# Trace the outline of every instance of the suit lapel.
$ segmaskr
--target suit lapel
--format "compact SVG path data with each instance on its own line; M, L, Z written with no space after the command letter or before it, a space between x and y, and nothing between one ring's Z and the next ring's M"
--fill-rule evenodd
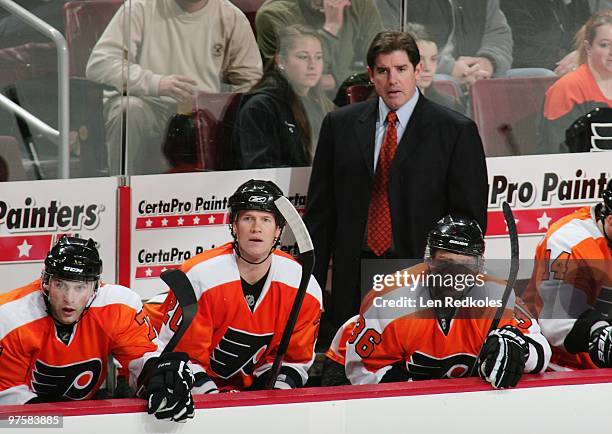
M375 135L377 116L378 102L378 98L368 101L366 108L358 118L355 131L364 160L371 177L373 177L374 173L373 161L374 160Z

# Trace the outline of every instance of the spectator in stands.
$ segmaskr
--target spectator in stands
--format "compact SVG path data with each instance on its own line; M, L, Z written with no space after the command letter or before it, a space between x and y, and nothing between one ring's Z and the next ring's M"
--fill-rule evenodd
M243 98L234 131L233 144L240 169L274 167L287 167L310 166L323 117L333 108L333 104L319 87L323 66L323 49L318 33L312 28L302 25L293 25L279 31L279 43L278 52L268 63L263 77L250 93L246 94Z
M500 7L505 15L512 30L514 44L513 49L513 68L528 68L537 67L566 72L562 60L569 52L573 51L573 38L579 28L590 16L588 0L571 0L567 1L551 0L500 0Z
M265 60L275 56L278 48L278 33L281 29L293 24L305 24L317 29L323 43L324 55L324 67L321 85L324 90L335 92L340 84L351 74L365 70L366 52L375 35L383 29L381 17L372 0L267 0L259 9L256 16L257 38L259 47Z
M499 7L499 0L412 0L406 2L407 16L411 21L423 24L428 30L440 48L438 74L450 75L460 83L468 85L479 79L485 79L506 74L512 63L512 34L505 17Z
M591 8L591 13L595 13L599 11L612 8L612 0L588 0Z
M575 120L584 115L596 107L612 107L612 65L609 60L612 55L612 9L599 12L593 15L580 30L575 39L580 42L579 49L579 67L561 78L547 91L544 104L543 118L540 127L539 153L548 153L569 152L565 142L565 131Z
M417 85L421 93L430 100L463 113L466 111L458 101L447 95L439 93L433 85L434 78L436 74L438 61L438 48L436 43L421 24L409 23L406 27L406 31L412 34L417 44L420 55L422 68L420 76L416 80Z
M242 12L227 0L134 0L119 9L93 50L87 66L87 78L111 86L117 90L105 102L104 109L110 158L110 174L119 173L122 122L124 107L128 112L127 145L128 146L128 174L161 173L167 168L160 148L168 119L176 112L178 102L189 103L196 91L217 92L228 89L239 91L247 90L261 78L261 62L254 36L248 21ZM130 20L131 37L127 48L123 42L129 37L124 34L125 18ZM123 98L129 90L129 99Z
M564 56L557 64L554 72L558 75L563 75L577 68L578 67L579 51L574 49ZM597 12L608 9L612 9L612 0L588 0L591 15ZM580 13L577 18L574 13L574 23L583 24L589 17L584 17Z
M388 30L401 30L402 17L401 4L403 0L375 0L375 4L381 16L384 27Z

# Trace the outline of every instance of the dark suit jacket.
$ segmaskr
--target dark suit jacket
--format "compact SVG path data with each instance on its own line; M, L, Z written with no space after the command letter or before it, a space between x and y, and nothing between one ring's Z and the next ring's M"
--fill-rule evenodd
M394 250L399 258L414 259L423 257L428 233L439 219L450 213L475 218L486 231L488 174L481 140L474 122L463 115L431 102L421 95L401 139L390 171L388 195L390 203ZM315 276L321 285L325 285L329 259L333 257L332 298L332 317L337 326L358 312L360 297L360 257L363 246L374 177L374 149L375 131L378 109L378 99L372 99L330 112L323 121L311 174L306 212L304 218L314 243L316 256Z

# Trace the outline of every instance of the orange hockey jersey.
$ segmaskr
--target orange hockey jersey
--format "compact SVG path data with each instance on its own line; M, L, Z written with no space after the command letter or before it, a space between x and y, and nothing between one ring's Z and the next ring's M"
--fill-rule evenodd
M596 222L594 206L582 208L560 219L551 226L545 237L537 246L533 274L523 297L533 315L537 317L543 333L553 347L552 366L576 369L596 368L588 354L588 338L583 337L579 343L574 339L566 339L574 327L578 317L588 309L594 308L603 313L610 313L609 307L612 303L612 252Z
M501 300L505 287L505 283L480 274L482 284L472 287L462 300L478 304L477 299L485 302L491 307L458 307L453 318L446 322L439 320L433 307L429 307L434 301L430 296L428 287L419 283L406 287L388 288L380 292L371 291L364 301L361 313L346 343L346 355L345 368L348 379L354 384L373 384L381 382L386 373L396 365L406 369L408 377L413 380L466 377L475 363L485 339L497 307L495 301ZM550 358L550 349L536 322L531 320L516 304L512 295L507 304L499 326L511 325L520 328L529 343L530 352L524 372L537 373L544 370ZM405 270L411 275L426 275L428 268L424 263ZM415 300L414 305L407 306L407 299Z
M240 276L232 244L228 243L200 254L186 262L182 267L193 285L198 301L198 313L175 350L187 352L190 356L194 373L205 371L219 388L243 390L252 386L256 378L267 372L271 367L298 288L301 275L301 266L289 255L278 250L274 251L267 279L252 311L248 306L242 289ZM321 291L315 279L311 277L303 303L281 369L281 374L290 376L298 386L304 385L308 379L307 372L314 359L314 347L318 330L321 308ZM161 349L171 337L181 317L181 310L177 307L175 296L171 292L162 306L164 321L160 331ZM211 391L194 388L195 393L205 393Z
M143 311L139 296L127 288L117 285L102 285L89 308L75 326L69 342L65 345L57 336L53 319L48 314L40 287L40 279L0 296L0 404L22 404L36 397L46 400L82 400L90 398L96 393L105 379L109 354L113 355L124 366L128 367L132 375L132 385L142 369L145 354L156 352L157 346L154 342L156 335Z

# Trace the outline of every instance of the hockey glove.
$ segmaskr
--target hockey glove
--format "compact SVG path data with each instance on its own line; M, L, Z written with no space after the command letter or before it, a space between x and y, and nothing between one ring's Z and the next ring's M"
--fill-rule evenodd
M591 329L589 344L589 354L591 359L594 364L601 368L612 367L612 326L603 321L598 321Z
M481 378L491 383L494 388L506 388L516 386L524 370L525 364L529 354L529 346L522 333L517 328L510 326L506 326L500 329L493 330L487 337L484 344L478 361L479 365L478 372Z
M194 405L191 392L194 382L194 377L187 363L189 359L187 353L175 352L163 354L156 360L152 364L148 382L145 386L145 397L148 402L148 414L155 414L156 419L168 419L178 422L185 422L189 418L194 418Z

